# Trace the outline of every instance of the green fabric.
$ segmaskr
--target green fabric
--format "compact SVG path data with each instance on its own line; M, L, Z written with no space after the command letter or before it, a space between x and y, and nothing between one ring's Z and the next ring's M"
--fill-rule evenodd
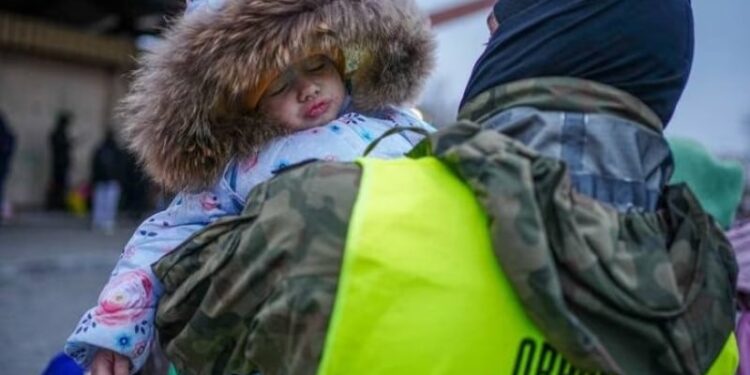
M743 166L737 161L720 160L713 155L702 145L698 142L686 138L669 137L668 141L672 150L675 169L670 183L677 183L684 182L689 186L705 210L711 214L723 228L728 229L734 220L735 214L741 200L745 184Z
M525 370L526 363L516 365L517 349L526 341L542 342L544 338L527 317L495 260L486 224L487 218L471 191L436 158L388 161L365 159L360 161L363 171L360 193L351 220L338 292L319 375L368 374L410 375L419 374L513 374L515 365ZM446 227L462 229L445 231Z

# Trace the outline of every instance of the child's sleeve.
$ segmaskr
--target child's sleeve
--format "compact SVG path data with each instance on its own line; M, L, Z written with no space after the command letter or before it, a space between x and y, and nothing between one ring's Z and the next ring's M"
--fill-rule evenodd
M86 312L66 342L65 352L85 368L89 366L98 348L105 348L126 356L133 362L132 374L140 369L148 356L153 339L155 307L163 292L162 287L149 266L171 251L197 231L221 217L239 213L242 208L237 196L228 187L224 180L213 190L195 194L182 193L178 195L167 209L154 215L141 224L126 246L108 282L99 296L97 305Z

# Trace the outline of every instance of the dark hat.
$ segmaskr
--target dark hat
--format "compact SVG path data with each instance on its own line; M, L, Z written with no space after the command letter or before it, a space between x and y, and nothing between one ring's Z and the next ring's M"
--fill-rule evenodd
M651 108L666 125L670 120L688 79L692 65L694 40L693 20L690 0L661 0L657 2L649 0L498 0L493 11L500 27L492 36L485 51L476 64L465 93L462 105L488 89L524 79L561 76L589 80L612 86L633 95Z

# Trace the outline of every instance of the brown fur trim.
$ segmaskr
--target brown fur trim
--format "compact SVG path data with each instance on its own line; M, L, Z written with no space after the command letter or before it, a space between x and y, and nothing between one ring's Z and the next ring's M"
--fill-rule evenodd
M361 60L351 78L353 103L356 109L365 112L391 105L399 105L415 98L433 66L434 40L426 18L411 0L230 0L219 12L196 12L179 19L165 34L165 40L154 52L144 56L130 91L121 109L125 126L125 137L155 181L171 191L205 188L215 183L224 167L232 157L248 153L285 131L243 108L244 95L255 86L264 71L280 71L312 50L331 50L333 46L348 52L356 51Z

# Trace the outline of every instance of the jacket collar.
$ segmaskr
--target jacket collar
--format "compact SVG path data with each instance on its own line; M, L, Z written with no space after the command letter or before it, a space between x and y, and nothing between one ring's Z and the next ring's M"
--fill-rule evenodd
M610 114L626 118L661 134L664 127L658 116L640 100L625 92L610 86L587 80L565 77L545 77L518 81L496 87L486 91L471 100L460 109L459 118L481 123L498 113L514 107L528 106L543 110L590 113Z

